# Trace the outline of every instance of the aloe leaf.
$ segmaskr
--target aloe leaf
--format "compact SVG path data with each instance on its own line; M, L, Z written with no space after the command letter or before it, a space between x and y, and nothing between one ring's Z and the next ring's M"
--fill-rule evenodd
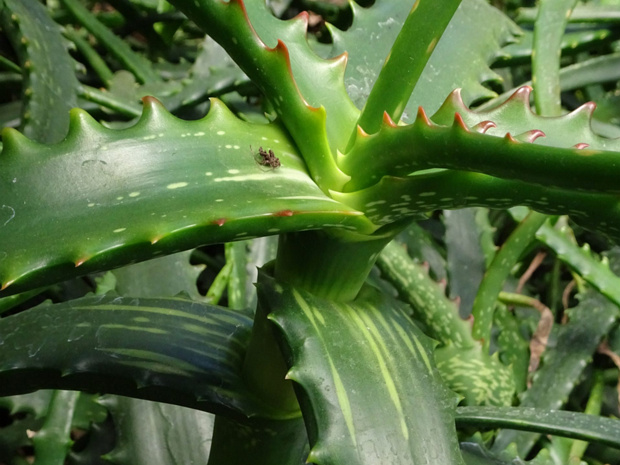
M450 297L459 299L458 310L463 317L470 317L477 290L482 280L486 268L480 240L480 232L475 220L475 212L472 208L454 211L444 211L443 220L446 230L444 239L446 244L446 256Z
M431 0L415 0L394 42L364 106L357 123L366 133L375 133L381 126L384 113L388 115L393 120L398 121L401 117L412 92L421 76L444 32L462 0L450 0L442 2L442 8L436 8L436 4Z
M618 307L599 295L588 292L582 299L579 305L568 311L569 322L559 327L555 326L552 336L556 343L548 346L543 356L541 366L533 378L532 386L522 394L520 407L528 407L557 410L565 403L604 335L613 327L619 316ZM539 437L538 433L519 432L509 429L499 432L493 447L494 451L501 451L514 441L517 445L519 455L523 457L527 455Z
M327 301L302 291L280 285L265 277L258 281L259 298L273 311L269 317L281 330L285 352L289 354L291 367L287 376L299 385L298 395L308 430L311 446L308 462L320 464L411 464L434 463L461 464L452 416L455 400L443 384L433 365L430 340L417 329L406 312L393 302L370 288L365 288L356 300L346 303Z
M473 337L483 341L483 348L488 352L491 340L491 330L495 306L500 293L513 268L521 256L534 239L536 232L547 219L545 215L532 211L517 227L506 240L496 255L491 264L486 271L483 279L479 286L473 306L472 314L474 318L472 333Z
M204 266L194 266L189 263L191 251L187 251L153 259L143 262L126 266L113 271L116 281L115 289L119 295L131 297L169 297L184 293L193 300L203 300L196 287L196 282Z
M143 83L160 81L161 79L153 69L150 62L144 57L138 54L131 49L128 44L118 37L103 24L84 6L78 0L61 0L61 2L80 23L86 28L96 37L100 44L107 48L109 52L113 55L129 70L134 74L139 81Z
M445 296L445 285L432 281L425 267L414 262L401 245L394 241L385 247L377 260L377 265L381 271L383 278L392 284L397 289L400 298L413 306L415 318L428 326L428 335L440 342L441 346L434 351L434 357L442 378L451 389L464 397L466 403L473 405L507 405L511 403L515 387L510 369L499 362L497 356L493 357L483 351L480 343L473 339L471 332L471 322L461 318L457 304Z
M620 20L620 13L614 3L607 5L598 4L594 5L580 5L576 6L569 20L570 22L589 23L595 22L599 24L609 23L614 24ZM538 15L538 8L520 8L517 20L524 23L534 22Z
M218 416L215 423L215 427L208 465L246 465L250 463L254 465L305 465L309 449L307 435L302 416L284 420L272 420L261 418L253 418L248 422L240 423L234 422L222 416Z
M224 48L241 68L267 97L300 150L314 180L324 189L339 189L349 178L336 167L333 156L338 145L347 142L341 124L350 130L354 125L346 123L357 113L352 103L348 104L342 81L346 57L325 62L312 51L305 39L307 16L301 17L285 25L273 17L260 2L249 2L247 9L243 0L234 0L229 2L209 1L173 0L172 3L189 16L194 18L205 31ZM303 91L310 88L323 92L324 87L340 89L335 95L329 92L325 93L329 98L316 102L317 93L306 96ZM295 73L294 69L306 61L310 68L302 68L305 74ZM254 21L257 28L269 31L264 40L253 26ZM316 86L316 77L321 77L324 86ZM328 105L330 109L330 123L326 122ZM291 37L291 33L294 38L285 42L280 37ZM292 45L301 42L302 51ZM317 76L315 69L327 71ZM274 31L277 35L272 39L268 38Z
M519 394L526 389L530 355L529 346L529 341L524 338L521 333L521 328L513 313L503 306L499 306L494 313L494 323L498 331L497 341L499 358L505 366L511 367L513 378L517 394Z
M36 0L3 0L0 4L0 22L7 33L19 57L25 78L23 85L24 105L22 112L22 129L27 136L41 142L56 142L62 138L69 126L69 118L64 114L77 105L77 94L78 82L75 77L73 62L66 50L66 46L58 25L51 19L45 7Z
M73 110L70 133L64 141L52 146L35 144L13 130L5 130L3 151L0 155L0 183L4 191L0 216L3 240L0 244L0 294L14 293L71 277L197 246L204 243L236 240L303 229L335 227L367 232L375 229L361 213L327 197L309 177L296 149L278 126L245 123L236 118L218 101L214 99L210 113L202 120L190 122L180 120L167 113L155 99L146 99L144 114L134 127L117 131L104 129L81 110ZM278 169L262 166L255 160L260 146L273 150L282 163ZM47 233L37 238L37 248L31 247L32 231L42 229ZM66 224L80 224L79 228L67 230Z
M606 140L593 134L588 126L594 106L586 104L569 115L553 119L534 116L529 107L529 88L525 87L516 92L510 100L495 110L477 113L465 109L458 91L452 93L430 121L422 109L413 124L400 127L386 117L379 133L358 135L355 145L348 155L339 157L339 166L354 179L345 186L346 192L361 189L377 182L383 175L404 176L419 170L443 168L478 172L505 179L514 179L539 185L602 192L618 192L617 175L613 169L620 140ZM535 140L544 139L541 128L552 132L550 139L554 146L531 143ZM584 137L573 144L570 137L562 138L565 133L574 128ZM495 124L502 130L501 137L490 137L479 132L490 132ZM377 153L389 152L391 157L378 157ZM531 124L525 130L524 122ZM563 163L556 163L561 158Z
M40 430L34 435L33 440L36 462L48 465L64 465L66 457L73 442L70 437L72 420L80 393L75 391L62 391L58 390L53 393L45 420Z
M237 88L243 83L247 83L248 79L230 57L217 43L207 36L199 46L199 52L189 72L189 76L182 81L182 89L169 95L162 96L162 102L168 110L174 113L183 108L190 108L204 101L209 97L217 96ZM142 88L140 92L144 93L146 89Z
M483 446L475 442L463 442L461 445L463 456L467 465L557 465L546 449L542 449L533 460L526 461L519 458L513 450L503 451L497 454L489 451Z
M207 413L174 405L153 402L119 396L107 395L99 401L109 410L113 420L116 434L116 441L114 449L105 455L106 460L116 464L139 465L166 465L174 463L185 464L205 461L209 454L214 421L213 416ZM194 300L202 299L197 290L196 282L202 266L192 266L189 262L191 252L188 251L154 259L124 267L113 272L116 279L115 288L121 295L145 298L176 295L183 292ZM185 445L189 443L195 446L189 448Z
M512 404L515 391L515 382L511 368L501 362L497 354L490 355L480 343L466 347L462 347L452 344L435 349L435 361L444 381L450 388L463 397L462 405L478 405L507 406Z
M502 54L501 46L515 38L520 32L519 28L498 10L479 0L463 0L439 42L414 89L403 119L409 122L414 116L418 106L422 106L432 114L439 106L436 96L448 93L458 87L462 87L464 98L469 105L476 100L493 97L494 93L480 84L501 79L488 65ZM345 79L345 83L348 93L359 108L363 107L373 85L410 8L407 2L379 0L370 8L366 9L353 5L353 24L346 32L330 27L334 43L333 56L347 51L349 58Z
M427 263L432 276L439 281L447 279L446 268L447 264L441 248L430 232L417 223L413 223L406 228L396 239L406 247L408 255L415 261L422 263Z
M445 286L432 280L424 266L411 259L403 246L396 241L392 241L383 250L377 260L377 265L385 279L389 281L397 290L401 299L411 305L414 310L414 317L428 326L430 337L445 345L451 343L459 347L468 347L474 345L475 341L471 337L471 325L459 316L458 306L454 301L447 298L445 294Z
M528 431L577 439L603 444L616 448L620 448L620 423L617 419L605 418L600 416L576 412L551 410L541 408L523 407L458 407L456 413L456 422L458 426L471 426L493 428L503 427L515 430Z
M562 112L560 97L560 79L559 75L560 65L560 56L559 51L563 34L570 15L578 0L554 0L545 2L540 7L534 30L532 58L532 69L533 75L532 80L535 91L534 98L538 114L549 116L559 116Z
M536 238L550 248L562 262L575 271L596 290L620 307L620 279L610 267L609 259L605 257L601 260L597 259L592 253L587 243L580 247L566 235L568 228L557 229L545 222L536 232ZM516 208L509 210L515 219L521 220L524 215L523 210ZM612 251L607 254L613 258L617 253Z
M344 87L344 74L348 59L347 55L340 54L335 58L326 60L316 55L312 50L306 38L308 25L308 13L302 13L295 18L284 22L274 17L265 6L263 2L247 2L246 6L249 19L263 41L269 46L275 46L280 39L285 43L290 55L290 70L300 93L307 102L315 108L324 107L326 116L325 122L328 139L333 152L338 148L343 149L346 142L346 138L357 120L359 112L350 99Z
M227 264L230 263L232 269L228 285L228 308L239 310L248 308L249 296L247 293L246 280L247 254L248 243L245 241L230 243L225 244L225 252Z
M466 126L473 127L484 122L494 122L485 127L485 134L503 137L508 133L514 136L521 135L530 135L529 140L535 145L542 145L552 147L570 147L586 143L589 149L620 152L620 139L609 139L599 136L593 132L590 123L594 107L591 103L583 105L572 112L563 116L551 117L540 116L534 113L530 106L531 87L523 86L513 93L511 97L500 105L494 108L477 111L468 109L458 92L453 92L445 101L441 107L431 118L434 123L442 125L453 125L455 113L459 113ZM592 152L583 152L584 156Z
M105 61L83 35L71 26L66 26L63 32L65 37L75 44L76 48L95 72L103 84L107 87L113 77L113 73Z
M206 463L211 445L211 437L213 425L213 417L205 412L159 403L117 396L103 396L100 401L110 412L114 420L114 427L116 431L116 443L113 450L105 454L106 463L121 465L180 465Z
M158 299L125 298L108 295L96 297L87 297L63 304L40 307L0 320L1 345L0 362L0 395L8 395L33 389L48 388L91 390L171 403L214 412L223 412L240 417L261 414L266 417L277 418L290 415L258 402L248 390L241 378L241 368L252 324L251 316L240 312L177 298Z
M593 30L587 29L568 32L566 30L561 39L560 47L562 55L571 55L591 49L600 49L613 40L614 36L609 29L605 29ZM533 46L533 32L526 30L522 30L522 34L517 40L517 42L506 45L502 50L502 54L494 63L497 67L511 66L531 63L532 50Z
M447 171L430 172L405 178L387 176L373 186L359 191L348 193L331 193L334 198L352 207L365 212L369 220L377 225L388 224L405 218L418 217L424 212L442 209L453 209L476 206L504 209L516 205L527 206L542 213L554 215L570 214L571 218L585 227L599 231L615 241L620 241L620 217L617 212L618 200L616 194L605 194L564 189L496 178L478 173Z

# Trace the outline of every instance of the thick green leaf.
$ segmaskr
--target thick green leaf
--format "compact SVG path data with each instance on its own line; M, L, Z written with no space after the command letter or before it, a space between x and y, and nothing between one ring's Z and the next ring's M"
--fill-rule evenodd
M188 251L157 258L128 266L113 271L116 281L115 289L121 296L136 297L168 297L175 296L181 293L185 293L193 300L202 300L202 296L198 292L196 282L204 266L193 266L189 263L191 252Z
M75 76L73 63L68 53L59 27L50 17L45 7L38 0L1 0L0 5L0 23L9 36L19 56L25 79L23 85L22 129L27 136L41 142L56 142L62 138L68 129L69 121L67 114L71 108L77 106L77 94L78 82Z
M190 122L180 120L167 113L155 99L146 99L143 117L131 128L116 131L103 128L82 111L73 110L70 134L59 144L48 146L36 144L12 130L5 130L3 151L0 155L0 184L3 194L0 210L0 272L1 294L14 293L59 280L209 243L242 239L297 230L330 227L372 232L373 226L360 213L326 196L310 178L296 149L279 126L252 124L237 119L219 101L213 100L210 113L202 120ZM278 169L262 166L256 159L260 147L273 150L282 163ZM35 230L46 234L36 234L36 247L32 246Z
M543 356L541 366L533 378L532 386L522 395L520 406L557 410L565 403L585 368L602 339L617 321L619 314L618 307L598 294L587 293L578 306L573 308L568 312L569 322L564 325L555 325L551 338L554 343L549 344ZM498 436L493 447L494 451L501 451L515 441L522 457L527 455L540 435L528 432L519 432L512 430L502 430Z
M149 60L133 51L126 42L112 32L103 24L83 5L77 0L61 0L61 2L79 22L93 34L101 44L137 77L140 82L154 82L162 80L154 70Z
M496 94L480 84L500 80L499 76L489 68L489 64L501 55L501 46L512 40L520 32L519 28L498 10L479 0L464 0L438 44L415 89L407 107L406 121L412 121L418 106L422 106L429 112L434 112L440 105L437 97L448 93L460 86L468 104L479 99L492 97ZM371 8L365 9L353 5L354 19L352 27L346 31L330 28L334 41L333 56L347 51L349 58L345 79L345 84L350 96L359 108L363 107L373 85L411 6L410 2L385 0L379 0Z
M485 262L481 245L480 234L475 218L476 213L474 209L465 209L456 211L444 211L443 220L446 229L445 238L447 267L450 297L459 299L458 311L462 317L470 317L477 291L485 272Z
M536 432L549 435L555 435L608 445L620 449L620 420L613 418L609 418L577 412L550 410L538 408L514 407L458 407L456 415L457 426L471 426L491 428L503 427L518 430Z
M159 299L124 298L108 295L84 298L61 304L39 307L0 320L0 395L8 395L40 388L80 389L117 394L177 404L208 411L225 412L241 417L259 414L279 418L282 413L259 403L247 389L240 373L252 324L252 318L244 313L177 298Z
M349 178L339 170L334 161L335 150L347 141L348 131L343 131L343 127L350 129L354 127L353 119L357 114L355 107L347 98L342 83L346 58L342 57L336 60L324 61L311 50L305 38L308 19L306 14L286 23L276 20L260 1L248 2L248 6L241 0L227 2L203 0L171 0L173 4L190 17L224 48L241 68L267 97L275 112L279 115L307 164L313 178L324 190L339 189ZM336 89L334 95L325 89ZM327 123L328 107L331 118Z
M33 439L34 452L37 462L53 465L64 465L69 450L73 442L70 435L73 417L76 408L80 393L75 391L69 391L55 390L52 396L46 417L39 431L34 434Z
M270 317L282 332L291 365L288 377L299 384L299 393L312 447L308 462L324 465L348 464L462 464L458 449L452 415L456 399L445 387L433 365L430 340L415 327L408 314L392 301L371 288L365 288L354 302L338 303L314 297L310 294L277 284L265 277L259 280L259 299L273 311Z
M525 86L520 88L507 100L494 108L477 111L468 109L458 92L452 92L441 107L431 118L434 123L444 125L450 125L454 123L455 113L459 114L467 127L472 127L486 123L485 134L503 137L509 133L518 139L525 140L534 144L552 147L569 147L584 144L594 152L585 151L584 155L595 155L594 150L609 151L620 151L620 139L607 139L599 136L592 131L590 122L595 106L591 103L585 104L566 115L555 117L546 117L535 114L529 105L532 88ZM492 121L493 125L487 123Z
M114 450L105 455L106 460L114 464L123 465L182 465L205 464L209 455L214 417L201 411L165 404L117 396L105 396L100 402L110 410L113 417L117 440Z
M481 405L504 406L511 405L515 390L515 383L511 369L501 363L497 354L489 355L485 348L479 344L466 347L461 347L454 345L449 345L435 350L435 359L438 369L447 385L453 390L463 397L463 405Z
M445 282L441 284L433 281L424 266L411 259L403 246L396 241L392 241L383 250L377 260L377 266L381 271L383 278L390 282L398 291L400 299L411 305L414 310L414 317L425 324L428 328L427 334L442 345L453 344L458 347L470 347L476 344L471 335L471 323L460 317L458 305L454 300L449 300L445 294Z
M209 463L208 465L305 465L309 450L307 434L302 416L284 420L272 420L258 417L242 424L230 420L221 416L217 416L215 424L215 428Z
M395 121L400 120L412 93L436 48L462 0L444 0L440 9L433 0L416 0L402 3L412 5L400 30L391 47L363 108L357 123L359 128L368 133L374 133L380 128L385 114ZM352 139L347 149L352 145ZM356 131L351 136L355 137Z

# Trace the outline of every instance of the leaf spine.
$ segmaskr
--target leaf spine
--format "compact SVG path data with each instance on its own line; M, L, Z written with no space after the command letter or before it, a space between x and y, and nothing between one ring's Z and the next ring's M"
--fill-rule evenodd
M487 132L489 129L497 127L495 123L489 120L484 120L486 121L482 121L474 126L472 127L475 131L483 134Z
M431 123L424 110L421 106L417 108L419 109L418 110L415 122L421 121L422 123L423 124L429 127L431 127Z
M388 113L384 111L383 116L383 124L392 128L395 128L399 126L396 124Z
M510 143L518 143L518 142L509 132L504 136L504 140Z
M466 126L464 121L461 115L457 112L455 112L453 126L453 128L460 129L466 132L470 132L469 128Z

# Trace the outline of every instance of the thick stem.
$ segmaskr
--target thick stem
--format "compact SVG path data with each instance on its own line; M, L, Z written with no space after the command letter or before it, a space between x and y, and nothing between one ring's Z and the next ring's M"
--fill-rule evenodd
M358 235L351 233L341 233L337 234L323 231L305 231L307 232L292 233L280 236L275 272L276 279L308 291L318 296L336 301L349 301L355 298L382 249L393 238L392 234L375 237Z

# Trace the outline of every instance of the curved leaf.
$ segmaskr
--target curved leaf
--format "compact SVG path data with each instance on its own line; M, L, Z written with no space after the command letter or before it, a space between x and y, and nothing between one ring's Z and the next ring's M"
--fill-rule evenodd
M45 7L36 0L3 0L0 4L0 22L10 38L19 56L25 78L22 91L24 96L22 112L22 129L27 136L41 142L58 142L66 132L69 125L69 119L66 113L77 104L77 94L78 82L75 76L73 62L67 51L59 26L51 19Z
M310 294L277 284L263 276L259 281L258 289L260 298L273 311L269 318L282 330L286 352L290 354L291 368L287 377L299 383L301 395L300 402L308 428L312 447L308 461L322 465L333 464L461 464L452 415L456 399L446 388L433 365L430 340L417 329L407 314L396 304L371 288L364 288L355 302L339 303L314 297Z
M543 355L541 367L537 371L533 379L532 385L522 396L520 406L555 410L561 408L578 381L582 373L602 339L617 321L619 314L618 307L598 294L587 293L579 305L568 312L569 322L554 330L553 336L557 341L554 347L548 347ZM499 452L516 441L519 454L523 457L527 455L540 435L532 432L522 432L508 429L500 432L492 449Z
M620 449L620 420L613 418L609 418L577 412L550 410L538 408L514 407L458 407L456 415L457 426L471 426L495 428L500 427L565 437L603 444Z
M0 295L19 292L63 279L209 243L228 241L298 230L335 227L367 232L374 228L362 214L326 196L308 175L303 162L283 130L274 124L264 125L246 123L233 116L220 101L213 100L211 111L203 120L188 122L172 117L155 99L147 98L142 118L134 127L118 131L105 129L80 110L73 110L69 135L60 143L50 146L37 145L13 130L5 130L3 151L0 155L0 183L3 193L0 203ZM282 165L274 169L262 165L256 160L260 146L273 150Z
M498 10L481 0L463 0L435 50L414 90L403 119L407 121L414 119L417 106L422 106L429 112L434 112L439 106L438 95L447 94L457 87L462 87L468 104L478 99L493 97L495 93L484 87L480 83L500 80L499 76L489 68L489 64L501 55L501 46L513 40L520 32L519 28ZM380 0L367 10L353 5L353 25L346 31L330 28L334 43L333 56L346 51L350 57L345 76L345 83L348 93L359 108L363 107L373 85L411 6L411 2Z
M218 413L224 412L241 418L254 415L278 418L289 415L259 403L248 390L241 378L241 368L252 325L252 316L240 312L177 298L161 299L124 298L107 295L96 297L87 297L58 305L38 307L0 320L0 395L8 395L41 388L77 389L110 393L175 404Z

